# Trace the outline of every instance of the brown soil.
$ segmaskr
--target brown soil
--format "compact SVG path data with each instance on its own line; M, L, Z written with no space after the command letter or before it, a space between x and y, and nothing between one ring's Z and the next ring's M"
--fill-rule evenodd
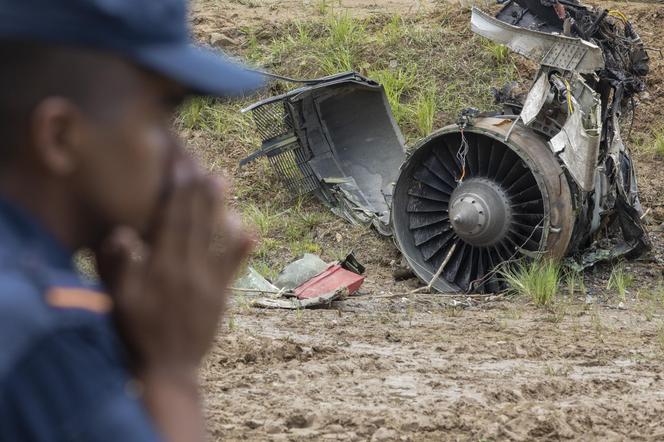
M630 307L627 311L579 305L570 308L561 323L539 310L510 303L494 303L465 311L421 302L413 313L400 300L375 302L360 299L338 306L339 310L304 311L300 314L270 311L246 312L235 316L235 330L222 333L204 371L211 430L217 440L493 440L572 439L593 440L664 439L662 359L655 322L647 322Z
M658 192L664 179L664 162L640 153L637 157L644 206L652 210L649 215L657 260L627 264L637 281L623 304L606 290L607 268L601 267L586 274L587 295L569 296L552 312L513 299L478 302L432 295L409 298L388 295L406 292L418 285L415 280L395 282L391 274L401 258L392 243L368 232L359 239L358 258L370 269L362 295L336 304L333 309L296 312L255 310L237 305L225 323L202 372L210 430L215 440L590 440L664 440L664 305L638 295L662 281L662 270L664 203ZM313 0L197 1L192 12L197 37L206 42L215 32L231 50L244 44L240 26L273 27L276 23L311 14ZM653 67L648 93L642 97L633 130L641 135L664 126L664 59L652 50ZM648 46L664 50L660 32L664 19L664 6L634 2L616 4L633 20ZM423 13L436 2L404 0L345 0L341 3L357 15L396 10L403 14ZM340 220L320 230L321 242L346 229Z

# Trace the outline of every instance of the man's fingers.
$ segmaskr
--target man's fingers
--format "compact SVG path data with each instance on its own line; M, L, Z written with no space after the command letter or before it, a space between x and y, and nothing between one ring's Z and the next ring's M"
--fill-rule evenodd
M192 210L193 224L194 228L189 232L190 238L189 237L190 256L196 256L203 260L207 259L213 234L217 228L222 215L224 192L224 186L220 180L213 178L208 178L202 182L193 198L193 206Z
M196 192L197 180L192 178L187 182L174 187L169 198L166 203L158 224L155 238L154 251L154 256L156 260L164 258L171 259L178 256L181 260L187 258L188 249L189 233L192 228L193 218L193 198Z
M215 272L219 279L224 289L228 286L243 262L248 256L253 246L254 242L253 238L244 227L239 217L232 212L228 212L224 216L222 223L222 228L220 242L221 249L213 261L213 265L216 267Z
M100 276L109 289L115 292L125 292L130 285L135 283L143 270L148 251L136 232L132 229L125 227L120 227L115 230L105 242L97 253L97 257Z

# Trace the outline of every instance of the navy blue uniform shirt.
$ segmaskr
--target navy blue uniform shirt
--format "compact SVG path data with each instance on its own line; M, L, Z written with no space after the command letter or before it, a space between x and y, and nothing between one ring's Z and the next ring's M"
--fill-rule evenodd
M80 277L73 265L71 254L28 214L0 198L0 441L107 441L111 442L152 441L159 439L152 422L132 386L122 347L109 316L110 299Z

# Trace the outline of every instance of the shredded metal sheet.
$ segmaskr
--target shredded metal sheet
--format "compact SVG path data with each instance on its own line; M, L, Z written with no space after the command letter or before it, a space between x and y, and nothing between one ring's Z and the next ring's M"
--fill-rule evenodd
M542 73L531 89L523 105L523 109L521 112L521 119L526 125L530 125L536 118L544 106L550 93L551 86L549 82L548 77L545 73Z
M584 120L585 114L579 105L577 107L558 134L549 141L553 150L559 154L576 182L583 191L588 192L593 191L595 180L596 167L599 149L599 134L601 126L596 125L591 131L587 131L584 125Z
M548 66L564 70L571 70L581 73L592 73L604 67L604 61L601 50L597 45L581 39L568 37L541 32L510 25L495 18L474 7L472 11L471 26L473 32L497 42L505 45L515 52L539 63Z

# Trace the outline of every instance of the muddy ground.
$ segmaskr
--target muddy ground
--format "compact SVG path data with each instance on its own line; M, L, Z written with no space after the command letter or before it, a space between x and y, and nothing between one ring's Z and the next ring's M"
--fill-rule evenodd
M237 300L202 371L210 430L214 440L556 440L664 440L664 291L661 287L664 208L660 192L664 162L644 154L637 154L644 204L650 210L648 219L655 246L654 259L627 264L627 272L637 278L623 301L606 288L609 269L601 266L585 275L586 290L562 291L556 309L543 310L522 299L465 300L432 295L400 296L419 284L414 280L395 282L391 273L400 255L389 241L376 240L372 232L365 233L368 245L357 250L358 257L369 269L362 295L334 305L332 309L296 312L256 310ZM216 2L201 0L195 4L193 13L197 36L221 32L229 45L242 44L242 36L233 30L243 26L273 26L278 21L307 16L316 1L225 0ZM654 69L634 127L644 133L654 124L664 125L664 64L658 53L652 52ZM619 6L633 19L649 47L664 49L660 34L664 19L664 6L633 2ZM341 4L360 16L385 11L422 15L436 2L399 0L344 0ZM341 220L326 230L345 229Z

